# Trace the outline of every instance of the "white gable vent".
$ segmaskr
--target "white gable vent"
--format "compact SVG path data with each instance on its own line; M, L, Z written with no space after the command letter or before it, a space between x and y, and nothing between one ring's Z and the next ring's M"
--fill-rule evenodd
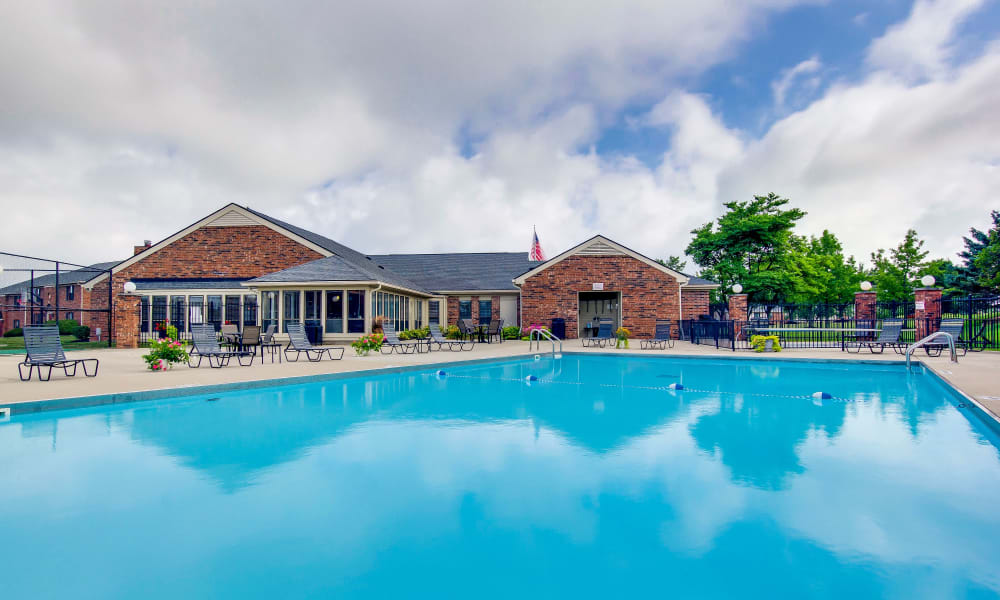
M597 240L576 252L577 255L590 256L617 256L624 255L625 253L610 245L600 240Z
M240 212L234 210L230 210L204 226L215 227L238 226L252 226L259 224Z

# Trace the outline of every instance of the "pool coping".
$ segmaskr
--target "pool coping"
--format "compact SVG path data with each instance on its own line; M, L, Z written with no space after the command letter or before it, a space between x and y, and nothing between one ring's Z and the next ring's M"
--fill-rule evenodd
M551 353L529 352L504 356L411 365L372 368L338 372L202 385L179 386L152 390L138 390L104 394L18 402L0 406L0 423L14 416L61 410L66 410L174 398L178 398L251 389L269 388L354 378L439 369L443 367L502 362L546 355ZM1000 432L1000 418L970 395L963 391L935 368L919 360L915 360L911 363L927 371L944 386L956 393L973 408L980 420ZM803 363L836 364L906 365L904 359L823 358L768 355L766 361ZM652 355L640 356L651 359L719 360L723 361L760 360L760 355L711 356L688 354ZM614 352L569 350L561 354L567 355L632 356Z

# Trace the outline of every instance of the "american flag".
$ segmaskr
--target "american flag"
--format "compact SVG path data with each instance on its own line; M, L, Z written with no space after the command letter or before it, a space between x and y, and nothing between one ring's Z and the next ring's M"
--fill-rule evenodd
M533 261L542 261L546 260L537 235L537 231L533 231L533 239L530 252L529 259Z

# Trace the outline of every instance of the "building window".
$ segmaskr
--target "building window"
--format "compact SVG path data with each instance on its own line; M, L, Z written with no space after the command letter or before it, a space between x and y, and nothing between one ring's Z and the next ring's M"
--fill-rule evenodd
M227 295L225 298L225 323L240 326L241 308L241 295Z
M432 300L428 302L428 323L434 325L440 325L440 301L436 300Z
M151 319L154 332L155 331L159 331L165 327L167 323L167 296L152 296L152 315Z
M479 300L479 324L489 325L492 317L492 300Z
M150 300L149 296L140 296L140 332L150 333L150 322L149 318Z
M296 290L294 291L285 291L283 294L283 331L287 334L287 323L291 321L301 321L300 304L300 292Z
M69 301L74 300L75 296L75 286L71 285L65 288L65 299Z
M221 295L214 295L212 296L207 296L206 322L212 325L217 332L221 329L223 312L223 299Z
M261 308L262 326L265 332L272 326L277 330L278 318L278 292L274 291L266 291L261 293L261 300L262 304Z
M244 295L243 314L243 325L256 325L258 321L257 318L257 297L254 295Z
M348 315L347 319L348 333L364 333L365 329L365 315L364 311L365 303L364 299L365 293L363 290L352 290L347 292L348 308Z
M14 328L20 328L21 326L21 322L19 319L15 319L14 322Z
M422 317L423 317L423 300L415 300L414 304L413 325L414 329L421 329L423 325Z
M472 304L471 300L459 300L459 319L472 319L471 307L472 309Z
M307 336L312 341L319 342L322 337L322 322L321 318L322 302L322 292L317 290L309 290L304 292L304 324Z
M66 319L69 320L73 320L74 318L74 313L72 312L67 312L65 316Z
M340 334L344 333L344 322L343 318L344 300L344 292L341 290L326 290L326 317L325 330L327 334Z
M188 300L189 317L188 322L192 325L199 325L205 323L204 296L190 296Z
M184 333L186 325L186 309L185 296L181 295L175 295L170 298L171 307L170 312L170 316L171 324L177 328L178 334Z

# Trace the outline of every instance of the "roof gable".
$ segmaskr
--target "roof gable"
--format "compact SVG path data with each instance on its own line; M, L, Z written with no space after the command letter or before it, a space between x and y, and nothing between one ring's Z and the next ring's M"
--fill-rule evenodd
M683 286L689 281L689 277L637 252L619 244L601 235L597 235L589 239L524 273L514 278L513 282L518 286L523 285L526 280L550 267L555 265L572 256L628 256L673 277Z

